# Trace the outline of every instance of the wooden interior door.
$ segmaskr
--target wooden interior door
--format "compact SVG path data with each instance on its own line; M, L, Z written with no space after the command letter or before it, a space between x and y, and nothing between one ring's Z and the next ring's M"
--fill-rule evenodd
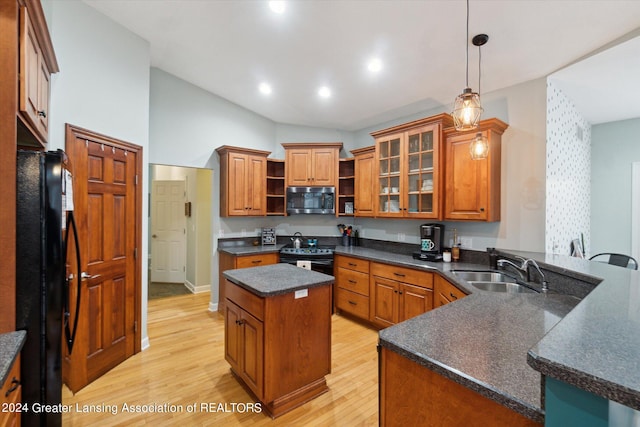
M137 327L140 317L140 285L141 269L137 253L140 246L141 216L141 185L138 181L140 176L142 155L140 147L67 125L66 146L73 176L74 207L81 253L81 269L88 276L81 281L81 299L77 334L72 353L65 352L63 366L63 380L74 393L132 355L140 350L140 333ZM71 313L75 312L75 279L71 283L72 295ZM73 265L69 271L78 271Z

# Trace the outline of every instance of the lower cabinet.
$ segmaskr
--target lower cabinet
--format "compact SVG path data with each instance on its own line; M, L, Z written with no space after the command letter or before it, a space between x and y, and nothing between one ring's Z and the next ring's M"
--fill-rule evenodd
M365 320L369 320L370 304L369 261L340 255L336 255L334 261L334 274L336 279L335 286L335 304L337 309Z
M20 417L21 413L19 410L21 400L20 365L19 357L14 363L8 374L0 392L0 403L1 407L0 414L0 426L20 426Z
M325 377L331 370L331 284L308 288L306 296L301 297L295 292L261 297L226 279L226 302L224 311L225 323L225 358L234 373L245 387L262 405L262 409L273 418L277 417L303 404L328 390Z
M371 305L371 321L378 326L387 327L421 314L433 308L433 273L378 263L371 263L371 279L373 298Z
M434 308L442 306L462 298L466 296L466 294L445 279L441 277L436 275L434 282L435 298L434 304Z
M379 425L384 427L417 425L452 426L479 425L488 427L509 426L539 426L541 425L484 396L382 346L379 353L380 361L379 405Z
M218 312L224 315L225 311L225 304L226 300L225 293L225 279L222 273L227 270L277 264L279 261L279 254L275 252L271 253L244 255L233 255L226 252L218 252L219 270L219 293Z
M225 357L234 371L256 395L261 394L264 373L263 366L264 343L263 322L259 320L229 300L227 300L225 308Z

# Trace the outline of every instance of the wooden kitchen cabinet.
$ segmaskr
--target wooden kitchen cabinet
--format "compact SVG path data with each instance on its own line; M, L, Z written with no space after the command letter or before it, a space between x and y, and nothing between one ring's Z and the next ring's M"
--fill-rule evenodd
M436 274L434 281L434 291L435 295L434 308L442 306L462 298L467 295L454 285L442 277Z
M433 305L433 273L402 267L378 263L371 263L370 273L371 289L370 307L371 321L378 326L387 327L416 316L432 309Z
M357 217L375 217L375 201L376 197L374 189L375 175L375 146L371 146L350 151L354 156L355 180L354 209L354 215Z
M501 163L501 136L509 125L498 119L494 118L482 121L476 130L461 133L452 128L445 131L446 137L445 159L446 157L445 177L444 220L500 221L500 185ZM471 159L469 147L477 133L481 133L488 139L489 147L489 153L487 159L477 160Z
M40 146L44 148L48 140L50 109L49 111L50 78L51 74L58 72L58 67L44 17L38 9L40 5L35 6L33 2L26 2L27 6L20 7L19 39L20 43L19 79L19 117L27 128L32 132Z
M219 275L219 289L218 312L224 315L225 311L226 294L225 289L225 279L223 275L223 271L241 268L245 268L268 265L279 263L279 254L275 252L270 253L246 255L233 255L222 251L218 251Z
M8 373L5 381L0 390L0 426L20 426L21 414L19 406L21 402L20 364L20 359L19 356L13 364Z
M369 261L357 258L340 255L335 255L334 261L335 277L335 304L337 309L355 316L363 320L369 321L370 299Z
M441 216L442 195L441 190L443 129L453 124L450 114L442 114L371 133L375 140L376 146L374 191L375 196L375 217L383 217L439 219Z
M353 210L355 191L355 162L353 158L345 158L339 159L338 168L338 184L337 197L336 216L354 216L354 210ZM345 208L349 204L351 205L351 209Z
M538 426L542 425L508 408L409 359L383 346L379 353L380 362L379 405L379 425L383 427L428 425L439 426L481 425L489 427L508 426Z
M303 296L294 291L260 296L225 278L227 289L225 315L225 358L231 366L232 371L262 404L262 408L266 413L275 418L303 404L328 390L325 377L331 370L331 283L307 288Z
M263 385L264 370L263 363L264 343L263 322L228 299L225 306L225 358L230 364L233 370L256 395L261 393ZM258 305L259 302L252 302Z
M237 216L261 216L266 215L266 206L267 202L266 191L266 175L267 157L271 152L226 146L222 146L215 150L220 155L220 216L224 217Z
M281 143L285 149L286 183L287 186L313 186L336 187L338 178L338 166L339 152L342 147L341 141L334 143Z

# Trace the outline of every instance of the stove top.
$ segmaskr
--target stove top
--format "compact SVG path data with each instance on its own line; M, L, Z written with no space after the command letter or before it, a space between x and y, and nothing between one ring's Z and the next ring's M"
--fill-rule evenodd
M322 246L315 248L304 247L302 248L296 248L288 246L284 246L280 251L281 254L292 255L319 256L317 257L328 256L332 256L334 251L334 247L326 246Z

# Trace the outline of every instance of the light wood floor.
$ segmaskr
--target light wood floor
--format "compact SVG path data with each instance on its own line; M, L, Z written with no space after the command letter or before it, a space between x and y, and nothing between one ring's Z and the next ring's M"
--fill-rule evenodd
M63 390L63 405L71 405L72 411L63 415L63 426L140 426L147 425L164 426L171 425L192 426L233 425L342 426L377 426L378 416L378 389L377 332L338 315L332 316L332 372L326 378L330 391L273 421L263 413L229 411L233 405L254 402L231 374L228 363L224 359L224 322L222 316L208 311L209 293L203 293L148 301L148 333L151 347L132 357L74 395L65 386ZM122 405L175 405L179 408L173 413L122 413ZM226 404L229 412L203 412L201 404ZM106 412L77 412L85 405L92 405ZM187 412L190 404L198 407L194 413ZM112 405L118 409L114 416L109 409Z

